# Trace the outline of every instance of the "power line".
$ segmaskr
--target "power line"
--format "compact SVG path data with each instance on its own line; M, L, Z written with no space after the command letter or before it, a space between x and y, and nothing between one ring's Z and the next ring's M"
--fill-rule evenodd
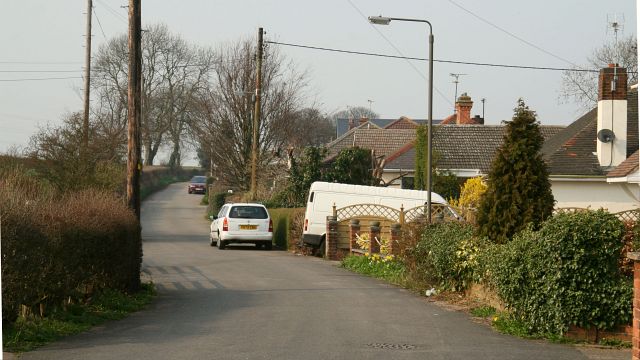
M371 27L403 58L405 58L403 54L398 47L397 47L374 25L370 24ZM347 0L352 7L368 22L368 18L351 0ZM448 103L452 106L454 106L445 95L435 86L433 86L434 89L442 99ZM414 64L407 59L406 58L408 64L424 79L426 80L426 76L420 70L416 68Z
M0 73L74 73L81 72L81 70L0 70Z
M588 72L592 72L596 73L600 70L548 67L533 66L519 65L515 65L491 63L474 62L438 59L434 59L434 62L455 64L477 66L496 67L520 69L538 70L561 71ZM427 58L412 57L366 52L340 49L314 46L289 43L270 41L264 41L272 44L286 46L302 48L325 51L351 54L378 57L410 60L423 61L428 61Z
M479 20L517 40L544 53L569 64L577 68L579 66L572 62L550 52L512 33L501 27L478 15L460 5L452 0L448 0L450 3Z
M0 61L0 64L14 64L35 65L62 65L77 64L81 64L82 62L75 61L71 62L69 61L65 62L45 61Z
M102 33L104 38L106 39L107 38L102 26L99 18L95 10L95 7L93 7L93 13L95 16L98 23L100 29Z
M12 79L0 79L0 82L9 82L28 81L36 81L55 80L76 79L82 79L82 77L50 77L46 78L32 78Z
M106 7L104 8L108 11L122 22L126 24L128 24L128 18L125 17L116 10L112 8L109 4L101 0L97 0L98 2L104 6Z

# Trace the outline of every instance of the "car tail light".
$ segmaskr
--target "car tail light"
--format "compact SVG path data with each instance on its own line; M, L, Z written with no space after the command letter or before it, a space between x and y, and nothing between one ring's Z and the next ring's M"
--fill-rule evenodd
M268 230L269 232L273 232L273 223L271 219L269 221L269 226Z
M304 231L307 231L308 229L308 219L305 219L304 226Z
M221 230L225 231L229 231L228 220L226 217L223 220L223 229Z

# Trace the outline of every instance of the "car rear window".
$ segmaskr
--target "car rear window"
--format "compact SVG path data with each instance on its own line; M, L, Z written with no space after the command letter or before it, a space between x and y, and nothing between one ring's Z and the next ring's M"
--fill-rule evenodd
M196 176L191 179L192 184L193 183L206 183L206 179L208 179L204 176Z
M258 219L267 219L268 215L266 209L262 207L256 206L233 206L229 212L229 217L232 218Z

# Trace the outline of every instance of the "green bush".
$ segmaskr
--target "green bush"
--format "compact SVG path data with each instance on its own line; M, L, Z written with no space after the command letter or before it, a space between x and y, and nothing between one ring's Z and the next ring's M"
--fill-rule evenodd
M408 249L406 253L407 261L412 263L416 280L427 283L431 286L436 286L445 290L460 291L466 289L471 283L477 262L478 253L485 245L485 241L473 236L473 226L459 222L444 222L434 224L425 228L417 245L412 249Z
M613 215L601 210L556 215L544 223L538 232L528 229L521 232L508 244L491 246L483 258L485 279L495 290L512 311L514 316L525 323L531 333L563 334L572 325L588 328L608 329L623 324L628 324L631 319L632 283L620 273L618 262L622 244L621 239L624 232L623 224Z
M223 205L225 204L227 196L230 194L226 192L212 192L209 196L207 211L208 215L213 215L213 216L217 215Z
M281 208L279 209L269 209L269 213L273 222L274 230L273 236L275 245L283 249L290 249L294 248L301 238L304 219L304 208Z

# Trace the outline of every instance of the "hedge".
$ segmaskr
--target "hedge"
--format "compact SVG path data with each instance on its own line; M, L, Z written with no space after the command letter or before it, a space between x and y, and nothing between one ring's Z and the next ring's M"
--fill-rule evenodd
M83 301L96 291L107 288L129 291L137 290L140 284L140 271L142 252L138 223L134 215L126 206L123 199L111 193L97 190L85 190L65 195L61 195L43 186L41 182L20 168L10 169L2 168L0 172L0 195L2 227L2 311L3 325L9 325L17 318L21 310L37 314L66 304L70 301Z
M184 168L182 167L174 168L159 166L145 166L143 169L140 181L141 193L141 199L143 200L148 196L153 193L164 188L171 183L183 181L187 181L196 175L201 175L203 170L199 168Z
M268 209L273 222L274 230L273 236L276 246L283 249L293 249L297 245L301 238L304 224L304 218L305 208L280 208L276 209Z
M622 246L623 224L613 215L602 210L556 215L542 224L540 231L525 230L515 236L514 240L504 245L493 245L485 254L485 281L492 286L518 319L524 322L532 333L563 334L571 324L585 328L610 329L618 325L629 324L632 317L632 300L633 288L631 280L623 276L619 268L619 256Z

